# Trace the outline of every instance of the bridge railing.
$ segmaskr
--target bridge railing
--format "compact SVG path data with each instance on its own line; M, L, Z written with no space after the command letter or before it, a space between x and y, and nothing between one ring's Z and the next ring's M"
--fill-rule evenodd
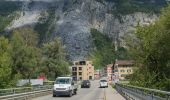
M116 86L116 90L128 100L170 100L170 92L158 90L156 89L152 89L140 87L128 85L122 84L117 83Z

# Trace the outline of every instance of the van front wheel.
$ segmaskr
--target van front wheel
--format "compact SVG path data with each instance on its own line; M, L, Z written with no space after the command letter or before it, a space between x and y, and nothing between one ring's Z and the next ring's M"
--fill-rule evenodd
M56 97L55 93L54 95L53 93L53 97Z
M72 91L69 92L69 97L72 97Z
M77 94L77 90L75 88L74 92L75 96Z

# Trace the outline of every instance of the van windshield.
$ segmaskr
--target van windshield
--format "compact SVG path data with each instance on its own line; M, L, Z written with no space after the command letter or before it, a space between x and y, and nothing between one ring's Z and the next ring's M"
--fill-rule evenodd
M70 84L71 83L70 79L57 79L56 82L56 84Z

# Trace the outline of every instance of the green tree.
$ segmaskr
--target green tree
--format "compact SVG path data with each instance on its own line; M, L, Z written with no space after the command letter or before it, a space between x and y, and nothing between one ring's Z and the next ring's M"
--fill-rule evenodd
M12 58L14 62L13 66L13 70L12 71L14 75L19 73L23 76L21 77L24 78L30 79L35 72L39 69L41 52L40 51L36 46L38 42L38 35L33 30L25 28L21 29L14 30L11 39L11 43L13 51L12 56Z
M170 37L170 6L169 6L162 11L162 15L160 16L159 20L154 23L156 24L152 24L148 26L141 27L139 26L133 36L132 36L128 39L127 40L127 45L129 46L129 50L133 57L136 61L136 67L137 65L139 69L134 74L132 77L131 84L138 85L139 81L141 86L145 86L152 88L156 88L166 90L170 90L170 63Z
M128 60L132 58L130 56L127 49L123 47L118 47L117 53L116 51L115 53L118 60Z
M4 88L9 87L12 85L12 80L10 79L12 68L12 64L13 64L11 56L11 45L9 43L8 39L3 38L5 37L0 37L0 88Z
M64 51L64 46L63 48L61 41L60 43L60 39L56 38L54 40L48 43L44 44L42 49L43 51L43 57L44 67L44 71L47 75L48 79L53 79L53 80L58 76L63 75L67 75L69 72L69 65L65 58L66 55Z

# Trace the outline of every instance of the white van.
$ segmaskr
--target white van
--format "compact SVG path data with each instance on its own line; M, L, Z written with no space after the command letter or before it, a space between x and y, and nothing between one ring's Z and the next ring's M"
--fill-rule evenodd
M71 97L73 94L77 94L77 91L78 85L74 83L72 77L58 77L55 82L54 84L53 91L53 97L55 97L61 95L67 95Z
M108 84L107 80L100 80L100 88L108 88Z

